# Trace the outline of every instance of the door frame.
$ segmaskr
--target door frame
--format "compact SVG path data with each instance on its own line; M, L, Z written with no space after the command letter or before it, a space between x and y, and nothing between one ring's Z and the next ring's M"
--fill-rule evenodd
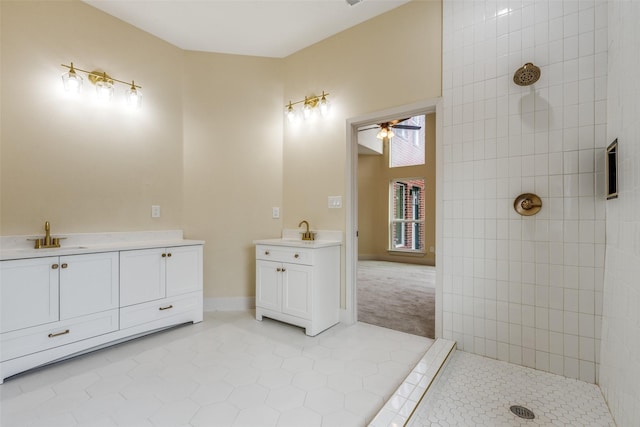
M442 266L442 221L443 204L442 200L443 176L443 146L442 148L444 111L442 96L388 109L346 119L346 168L347 184L345 201L346 209L345 265L345 307L343 311L341 321L348 324L357 323L357 273L358 251L357 235L358 225L358 158L357 135L359 127L392 120L397 118L435 112L436 176L436 269L435 334L436 338L442 337Z

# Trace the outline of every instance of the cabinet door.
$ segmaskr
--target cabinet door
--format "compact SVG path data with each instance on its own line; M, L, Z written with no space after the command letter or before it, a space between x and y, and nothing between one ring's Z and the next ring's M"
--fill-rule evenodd
M281 281L282 279L281 264L274 262L258 260L256 262L256 306L267 309L281 311Z
M311 319L311 307L313 268L309 266L304 266L292 264L283 264L284 270L282 274L282 312L294 316L307 319Z
M125 306L163 298L166 296L165 287L166 251L161 248L151 249L124 251L120 251L120 305Z
M184 294L190 292L201 290L203 286L202 277L202 245L194 246L172 247L166 249L166 293L168 297Z
M112 252L82 255L60 256L60 320L64 320L117 308L119 303L118 252Z
M1 333L57 321L59 316L58 297L58 289L59 281L57 256L32 259L4 261L0 262L0 329Z

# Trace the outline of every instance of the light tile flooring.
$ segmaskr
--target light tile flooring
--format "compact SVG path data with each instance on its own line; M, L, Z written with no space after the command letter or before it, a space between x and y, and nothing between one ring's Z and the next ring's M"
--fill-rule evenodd
M432 344L433 340L361 323L352 326L338 325L314 337L306 337L302 329L267 319L258 323L251 312L205 313L205 322L174 329L85 355L16 377L0 385L0 425L7 427L48 426L122 426L131 427L170 426L331 427L363 426L371 420Z
M548 373L455 350L447 364L423 399L407 424L407 427L483 426L502 427L521 426L525 427L542 425L565 426L616 427L598 386ZM530 420L519 418L510 412L510 405L525 406L534 412L536 419Z

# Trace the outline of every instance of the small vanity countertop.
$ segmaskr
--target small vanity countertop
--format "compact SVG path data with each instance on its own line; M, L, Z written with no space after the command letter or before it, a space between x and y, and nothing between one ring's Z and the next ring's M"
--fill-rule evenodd
M53 237L64 238L58 248L46 248L34 249L32 239L43 236L0 236L0 260L9 260L85 254L118 251L183 246L202 245L206 242L199 240L184 239L181 231L159 231L157 232L134 232L71 234L60 234L52 233Z
M282 237L278 238L255 240L253 243L257 245L265 245L282 246L302 248L318 248L342 245L342 231L324 230L310 230L316 233L315 240L301 240L301 229L285 229L282 233Z

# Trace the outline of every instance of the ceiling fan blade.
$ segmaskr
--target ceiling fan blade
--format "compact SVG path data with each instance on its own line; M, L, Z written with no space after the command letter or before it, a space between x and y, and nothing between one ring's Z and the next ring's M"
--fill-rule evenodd
M375 125L376 126L373 126L365 128L360 128L359 127L358 132L363 131L365 131L375 129L379 129L379 126Z
M393 120L388 123L391 125L396 125L405 121L409 120L411 118L405 118L403 119Z
M397 124L395 125L391 125L392 128L403 129L405 129L418 130L422 128L420 126L410 125L405 125Z

